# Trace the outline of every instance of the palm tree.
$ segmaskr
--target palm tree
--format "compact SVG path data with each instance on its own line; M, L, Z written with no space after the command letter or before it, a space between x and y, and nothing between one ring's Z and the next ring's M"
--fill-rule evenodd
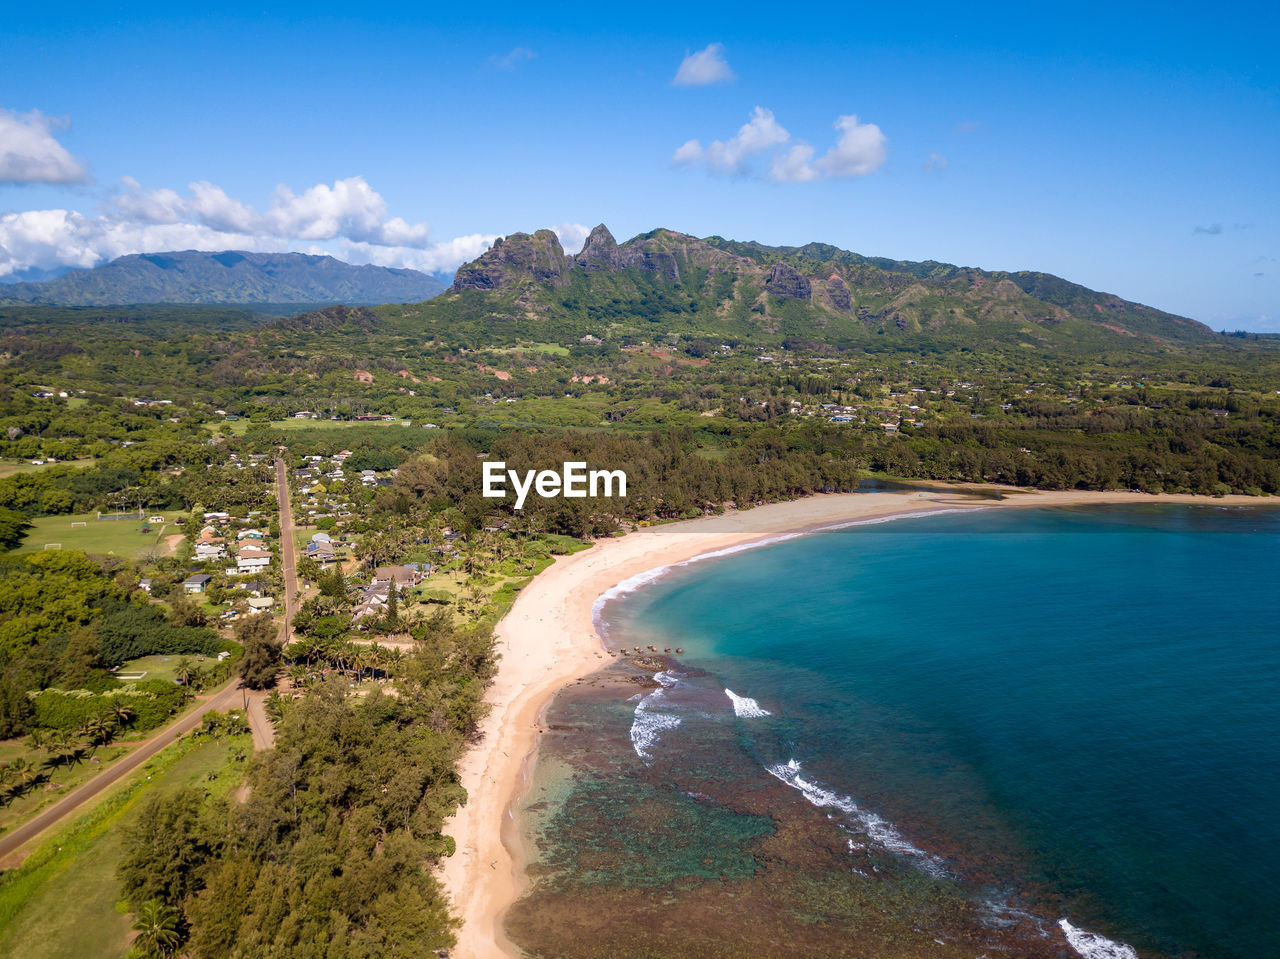
M70 765L80 761L84 756L78 743L76 734L70 730L63 729L55 732L52 738L51 750L55 765Z
M208 682L208 671L198 666L193 666L190 671L189 683L192 689L198 692L203 691Z
M115 727L102 716L98 716L86 722L82 728L81 732L88 740L90 744L95 750L100 745L104 745L112 739L115 731Z
M37 765L24 757L19 757L11 762L9 766L14 776L19 782L20 789L24 792L43 778L44 774Z
M118 729L122 729L135 718L136 714L134 710L130 707L121 702L117 698L110 708L110 712Z
M194 671L193 667L189 659L183 658L177 664L175 675L175 679L181 684L189 687Z
M179 915L176 909L156 899L151 899L142 905L132 928L138 932L129 955L133 959L167 959L176 955L183 941L179 931Z
M283 648L283 656L297 665L308 664L314 655L315 641L308 637L303 637L294 640Z

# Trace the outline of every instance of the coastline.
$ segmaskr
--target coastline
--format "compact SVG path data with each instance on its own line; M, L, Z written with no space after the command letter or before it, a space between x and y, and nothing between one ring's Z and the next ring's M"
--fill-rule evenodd
M638 530L623 537L599 541L591 549L559 559L525 588L494 633L502 656L497 676L485 696L492 708L481 728L481 740L464 756L458 772L470 799L446 825L446 833L455 839L458 851L444 863L441 876L462 925L453 955L459 959L521 956L521 952L503 934L502 915L524 890L524 864L512 808L526 787L537 748L543 711L560 689L611 662L596 631L595 614L602 596L654 579L654 572L701 557L769 543L853 523L970 509L1152 503L1195 504L1220 506L1271 505L1273 500L1245 496L1213 497L1122 492L1001 490L1005 497L996 501L974 495L990 488L940 487L924 490L818 495L798 500Z

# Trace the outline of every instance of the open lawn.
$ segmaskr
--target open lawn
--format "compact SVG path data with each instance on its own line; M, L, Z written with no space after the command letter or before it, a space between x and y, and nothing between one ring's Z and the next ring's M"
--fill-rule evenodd
M18 460L10 459L0 459L0 479L20 473L36 471L59 465L71 465L77 467L86 467L94 464L97 459L87 458L85 459L61 461L57 463L49 463L35 464L25 459Z
M123 680L128 676L137 676L145 673L144 679L156 679L175 680L179 662L185 660L195 666L206 667L217 663L216 657L209 657L198 655L155 655L132 660L121 665L116 674Z
M50 544L60 544L61 549L73 549L91 553L136 557L155 549L163 549L162 537L173 530L173 524L178 518L177 514L163 513L168 522L167 526L153 526L151 533L141 533L142 524L134 513L117 520L98 520L95 513L41 517L32 521L32 527L16 552L25 553L40 551Z
M523 344L513 347L499 348L491 347L489 351L501 353L526 353L531 352L559 356L566 356L570 355L569 349L558 344L542 343L532 343L530 344Z
M190 748L185 741L165 750L131 777L128 784L100 802L74 824L54 836L19 868L0 877L0 955L40 959L74 956L78 959L119 959L127 949L131 923L120 902L122 892L114 871L122 856L121 828L132 821L146 796L170 794L184 786L196 786L218 796L234 788L241 780L244 758L252 749L248 735L203 741Z

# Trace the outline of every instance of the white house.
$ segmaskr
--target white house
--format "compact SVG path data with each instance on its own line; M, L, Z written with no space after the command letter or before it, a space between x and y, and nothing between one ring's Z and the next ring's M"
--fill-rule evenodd
M253 573L264 569L270 565L272 555L270 551L251 546L245 546L239 550L236 557L237 569L238 573Z
M196 560L204 562L208 561L225 559L227 556L226 546L221 542L214 543L198 543L196 544L194 553Z

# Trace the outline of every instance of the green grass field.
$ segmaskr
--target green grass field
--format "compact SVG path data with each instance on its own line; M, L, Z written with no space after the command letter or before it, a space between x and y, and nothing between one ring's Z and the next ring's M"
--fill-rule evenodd
M570 355L569 349L558 344L542 343L531 343L513 347L497 348L490 348L491 352L506 353L525 353L532 352L558 356L566 356Z
M57 463L34 464L28 460L22 460L6 459L0 460L0 479L20 473L38 471L59 465L71 465L77 467L85 467L93 465L96 461L93 457L84 459L61 461Z
M312 429L335 430L358 427L381 426L391 427L402 425L402 420L398 419L391 421L376 420L372 421L344 421L300 419L288 419L262 424L275 430L290 431ZM219 433L224 425L230 428L233 435L242 437L251 427L259 425L244 419L229 422L219 421L206 422L203 426L215 433Z
M145 673L145 679L162 679L171 681L175 679L179 663L185 659L195 666L205 667L217 663L216 658L197 655L157 655L144 657L127 662L120 666L118 673L121 676Z
M0 955L44 959L74 956L78 959L117 959L124 954L129 940L131 920L124 910L115 869L123 853L120 829L132 820L146 796L170 794L183 786L196 786L218 796L234 788L240 782L244 756L252 749L248 736L205 741L187 750L184 745L172 746L132 777L131 784L103 801L36 851L22 868L6 874L0 882Z
M16 552L27 553L43 550L47 544L61 544L61 549L72 549L92 553L135 557L161 546L162 536L175 532L174 521L178 519L178 515L164 512L167 524L162 535L159 527L152 527L152 532L146 535L141 532L141 525L135 514L116 520L97 520L96 513L42 517L32 521L32 527ZM85 526L71 526L82 522Z

